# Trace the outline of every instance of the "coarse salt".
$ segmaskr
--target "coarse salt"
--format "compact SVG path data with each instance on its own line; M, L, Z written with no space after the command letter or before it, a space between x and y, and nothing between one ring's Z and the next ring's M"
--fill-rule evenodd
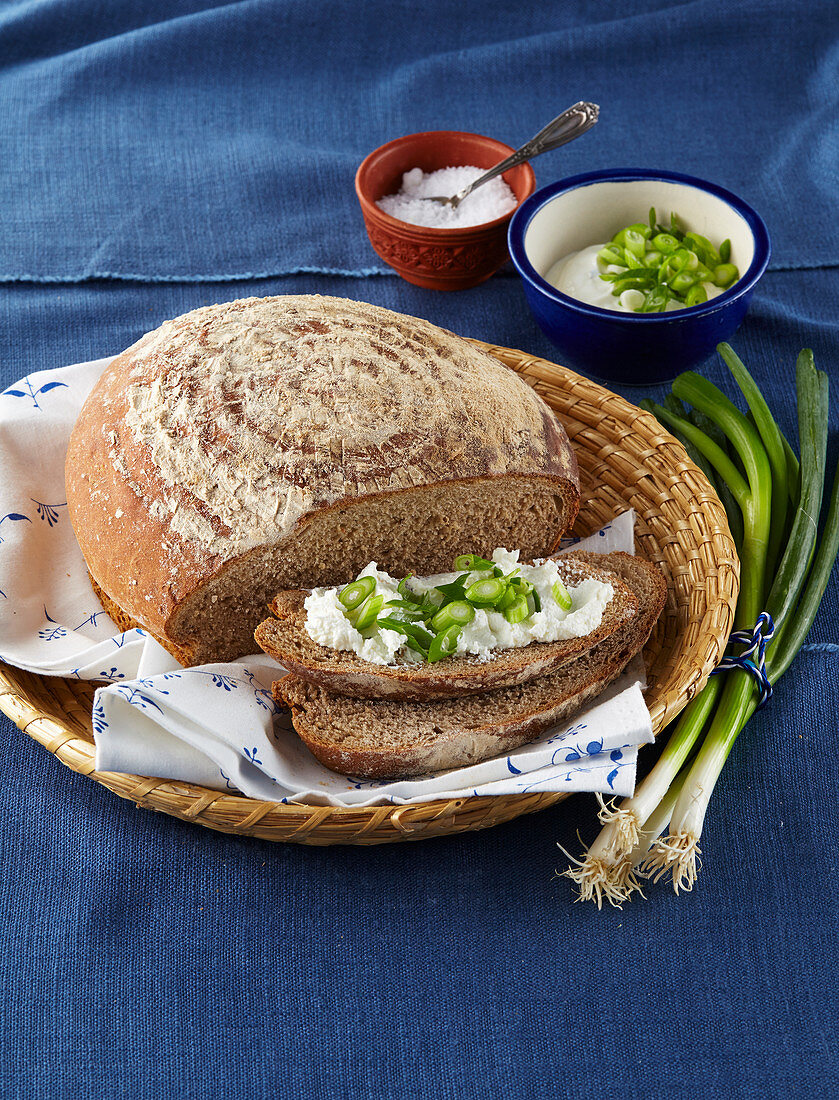
M500 176L490 181L465 198L456 208L428 201L429 196L452 196L483 174L487 170L471 166L444 168L427 174L417 167L403 174L400 191L378 200L377 206L391 216L407 223L436 228L458 228L478 225L495 220L511 212L518 204L513 192Z

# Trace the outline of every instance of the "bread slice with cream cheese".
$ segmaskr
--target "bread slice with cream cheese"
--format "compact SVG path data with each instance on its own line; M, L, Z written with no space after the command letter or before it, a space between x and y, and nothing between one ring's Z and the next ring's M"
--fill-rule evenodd
M349 698L292 674L274 683L274 698L291 709L292 722L297 733L319 761L333 771L367 779L397 779L469 765L519 748L572 716L613 682L646 642L665 605L666 586L659 568L639 558L619 552L603 556L583 553L576 556L593 564L599 560L631 589L640 610L626 618L614 632L585 655L549 673L515 685L462 698L451 698L422 703L389 699Z
M495 651L490 660L468 655L456 655L434 663L403 662L391 665L372 664L350 651L332 649L314 642L306 630L305 590L279 592L270 606L277 618L264 621L254 633L257 644L287 670L332 692L355 697L397 699L420 701L467 695L525 682L582 656L638 613L637 599L619 576L575 554L557 556L562 581L571 588L590 578L612 585L613 594L604 611L600 625L589 634L553 642L534 642L522 647Z

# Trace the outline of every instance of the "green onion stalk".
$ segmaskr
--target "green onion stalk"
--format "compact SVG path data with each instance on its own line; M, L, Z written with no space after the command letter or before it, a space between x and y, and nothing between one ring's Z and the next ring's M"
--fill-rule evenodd
M751 632L764 609L772 616L776 632L767 644L764 672L773 686L789 667L812 625L839 550L839 469L835 478L820 543L816 542L825 481L828 414L827 376L815 368L812 353L806 349L799 355L796 370L800 462L784 438L754 380L727 343L717 348L747 401L749 416L744 415L715 385L691 371L678 377L664 406L643 402L680 440L720 494L734 530L739 533L740 589L734 620L734 629ZM640 877L670 878L676 892L693 887L700 865L700 838L711 795L736 738L760 704L761 691L750 673L738 667L712 677L683 710L658 761L633 795L618 806L601 803L599 818L604 827L581 861L564 873L578 884L581 898L618 906L640 887Z

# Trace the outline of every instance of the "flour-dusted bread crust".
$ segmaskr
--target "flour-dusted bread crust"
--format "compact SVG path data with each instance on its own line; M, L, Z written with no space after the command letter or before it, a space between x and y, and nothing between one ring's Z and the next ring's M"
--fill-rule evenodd
M306 631L305 590L278 593L270 607L277 617L259 624L254 637L259 646L290 673L333 692L354 697L425 701L473 694L526 682L580 658L638 614L640 604L628 586L616 574L573 555L558 556L561 579L571 587L591 578L612 585L613 594L604 611L601 624L588 635L549 643L533 642L523 647L498 651L492 659L483 661L474 656L456 656L434 663L407 663L385 666L371 664L354 654L324 647L313 641Z
M367 779L399 779L466 766L513 750L536 739L592 701L619 676L633 655L642 649L664 607L667 587L658 567L642 559L618 552L602 556L586 553L579 556L617 573L634 593L641 609L586 655L554 671L523 683L479 694L424 703L346 697L290 674L273 685L276 701L291 708L292 722L298 734L320 763L337 772Z
M516 545L528 558L548 554L574 519L580 502L577 466L565 433L552 411L522 379L468 342L421 320L346 299L284 295L204 307L161 325L113 361L90 394L71 437L65 468L71 520L91 575L108 599L191 662L233 659L253 649L252 633L277 590L343 583L372 559L393 572L441 572L458 552L488 553L497 545Z

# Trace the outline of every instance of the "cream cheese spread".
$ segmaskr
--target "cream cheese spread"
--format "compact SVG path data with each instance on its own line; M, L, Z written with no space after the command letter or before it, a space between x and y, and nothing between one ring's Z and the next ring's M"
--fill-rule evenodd
M565 256L552 266L545 276L547 282L563 293L579 301L604 309L622 312L633 312L644 302L644 293L635 289L626 290L618 298L612 295L612 284L599 276L604 273L626 272L624 268L606 264L598 258L598 253L605 247L605 243L593 245ZM708 301L721 294L722 290L710 282L702 282ZM685 308L683 304L671 299L665 307L665 313Z
M474 619L463 627L458 639L455 655L472 655L482 660L491 660L498 651L527 646L532 642L551 642L585 636L600 626L604 611L615 593L611 585L592 578L585 579L578 586L566 586L573 602L567 611L558 605L551 591L555 582L562 579L556 561L548 559L529 565L519 563L519 552L496 548L491 558L506 574L518 568L521 578L533 584L540 597L541 609L523 622L512 624L500 612L476 607ZM307 614L305 629L312 640L323 646L357 654L363 660L380 665L422 662L423 658L405 645L405 636L395 631L381 628L361 633L350 623L338 598L341 588L315 588L303 603ZM375 594L382 594L387 601L398 598L398 580L371 562L358 576L372 576L376 582ZM421 578L411 578L410 589L420 595L441 584L452 583L461 573L444 573ZM470 575L470 581L481 574Z

